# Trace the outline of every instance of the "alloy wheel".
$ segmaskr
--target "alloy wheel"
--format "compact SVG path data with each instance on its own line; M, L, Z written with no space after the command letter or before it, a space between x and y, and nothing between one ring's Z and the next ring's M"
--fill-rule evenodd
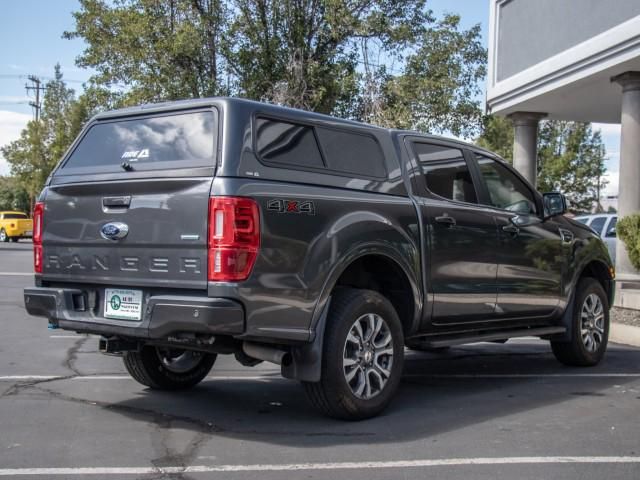
M360 317L354 322L349 331L344 345L343 356L343 371L346 382L354 395L361 399L368 400L381 393L390 378L393 361L393 344L391 332L386 322L380 315L369 313Z
M605 327L605 314L603 304L599 296L591 292L585 299L581 311L581 335L584 346L586 350L593 353L598 350L604 339Z

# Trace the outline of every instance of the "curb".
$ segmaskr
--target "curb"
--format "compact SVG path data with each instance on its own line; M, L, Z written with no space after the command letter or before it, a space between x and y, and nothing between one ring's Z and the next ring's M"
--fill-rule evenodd
M640 327L636 327L630 325L612 322L610 326L609 339L610 342L640 347Z

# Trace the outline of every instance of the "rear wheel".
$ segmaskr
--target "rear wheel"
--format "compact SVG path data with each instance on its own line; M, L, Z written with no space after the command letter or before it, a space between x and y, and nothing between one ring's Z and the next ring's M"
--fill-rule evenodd
M19 238L17 237L10 237L11 242L14 242L15 243L19 241Z
M333 294L324 340L321 378L320 382L304 382L305 390L311 403L324 414L336 418L351 420L365 419L377 415L389 404L399 385L403 367L404 343L402 325L394 308L386 298L372 290L340 289Z
M145 346L139 351L126 352L123 357L125 367L131 376L140 383L153 389L168 390L179 390L191 388L204 379L211 369L216 359L216 355L188 350L163 348L150 346Z
M607 347L609 331L609 307L607 297L600 283L592 278L584 278L579 281L576 291L572 323L571 341L567 342L551 341L552 350L556 358L562 363L573 366L592 366L598 364L604 355Z
M4 228L1 228L0 231L0 242L9 242L9 237L6 232Z

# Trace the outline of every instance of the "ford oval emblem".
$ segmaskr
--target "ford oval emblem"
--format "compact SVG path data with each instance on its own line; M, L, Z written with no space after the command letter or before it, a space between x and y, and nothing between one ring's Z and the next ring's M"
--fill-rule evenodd
M108 240L118 240L124 238L128 234L129 228L126 224L119 222L111 222L103 225L100 231L102 237Z

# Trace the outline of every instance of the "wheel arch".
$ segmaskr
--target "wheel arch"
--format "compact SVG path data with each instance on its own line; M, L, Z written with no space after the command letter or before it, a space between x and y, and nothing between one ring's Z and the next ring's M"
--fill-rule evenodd
M343 286L374 290L387 298L395 308L401 320L405 334L411 333L417 330L419 326L423 303L423 298L418 274L389 247L378 245L370 245L351 251L332 271L326 281L315 311L312 326L314 330L332 292L336 287Z

